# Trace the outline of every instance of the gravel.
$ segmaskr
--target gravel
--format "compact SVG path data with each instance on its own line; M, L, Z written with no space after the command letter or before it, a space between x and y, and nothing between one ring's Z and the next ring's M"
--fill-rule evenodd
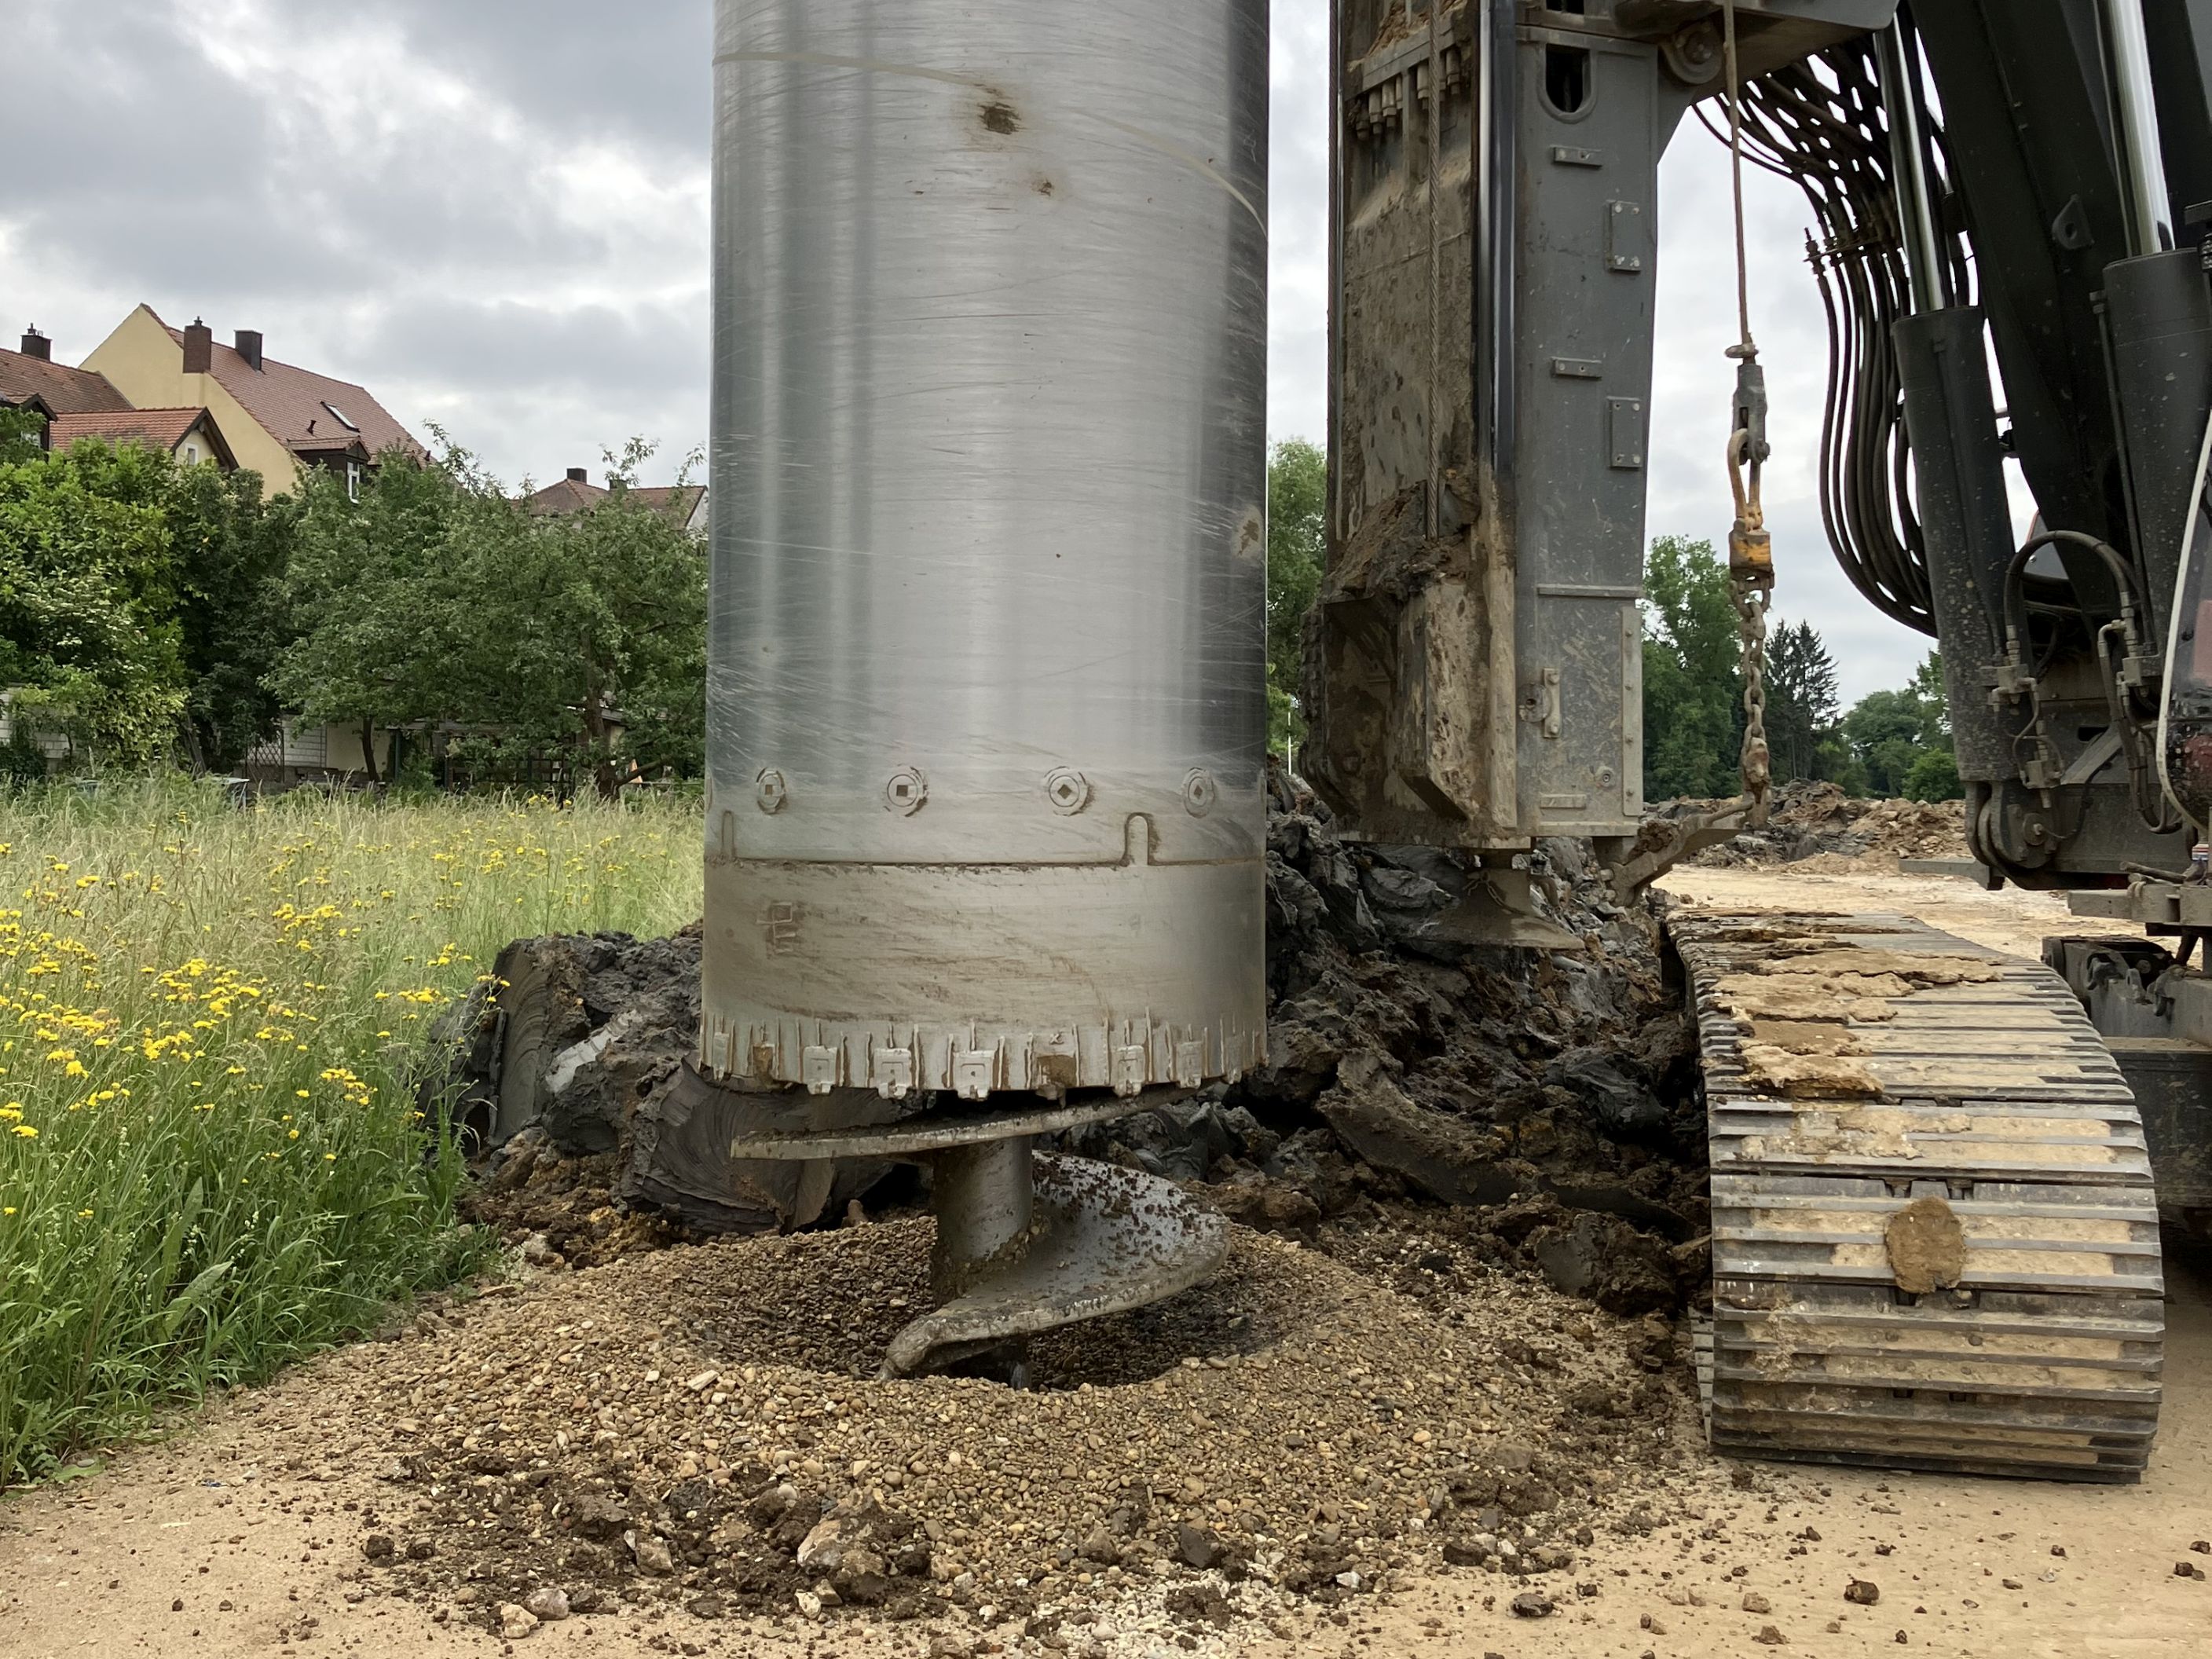
M969 1620L1046 1636L1109 1609L1194 1628L1270 1616L1294 1601L1340 1604L1448 1557L1502 1575L1570 1573L1594 1526L1640 1531L1668 1468L1700 1455L1693 1408L1679 1368L1652 1369L1655 1322L1616 1319L1516 1275L1492 1271L1419 1225L1416 1212L1358 1231L1324 1229L1322 1251L1240 1230L1216 1279L1158 1307L1057 1332L1033 1345L1036 1389L1018 1393L974 1378L877 1379L889 1337L926 1300L929 1223L910 1219L786 1237L717 1240L536 1279L530 1294L455 1308L439 1333L368 1347L340 1386L390 1483L361 1528L394 1546L369 1556L372 1573L495 1630L561 1617L554 1609L672 1607L703 1620L750 1613L923 1618L960 1608Z

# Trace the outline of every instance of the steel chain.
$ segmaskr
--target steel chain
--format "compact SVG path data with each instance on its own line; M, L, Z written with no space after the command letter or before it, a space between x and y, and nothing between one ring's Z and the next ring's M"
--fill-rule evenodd
M1740 575L1731 579L1731 595L1738 618L1746 728L1739 761L1743 787L1753 805L1752 826L1759 828L1766 823L1771 779L1771 756L1765 725L1766 697L1763 675L1771 590Z
M1723 21L1733 204L1739 339L1727 354L1739 363L1727 460L1736 515L1729 538L1730 594L1738 621L1746 726L1740 757L1741 777L1752 827L1764 827L1768 821L1771 767L1765 727L1765 649L1774 578L1770 534L1765 527L1760 486L1762 464L1770 453L1766 435L1767 398L1750 319L1742 171L1741 93L1737 61L1735 0L1723 0Z

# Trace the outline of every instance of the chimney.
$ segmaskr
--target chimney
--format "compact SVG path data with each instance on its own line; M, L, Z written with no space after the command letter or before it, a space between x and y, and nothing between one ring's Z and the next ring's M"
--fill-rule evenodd
M571 467L567 470L567 479L572 483L583 483L588 481L587 469L581 467Z
M42 361L51 361L51 345L49 338L33 327L27 330L21 338L21 355Z
M187 374L211 373L213 338L212 331L200 319L197 319L183 332L183 352L182 372Z
M262 369L264 336L259 331L239 330L235 335L235 349L249 368L258 372Z

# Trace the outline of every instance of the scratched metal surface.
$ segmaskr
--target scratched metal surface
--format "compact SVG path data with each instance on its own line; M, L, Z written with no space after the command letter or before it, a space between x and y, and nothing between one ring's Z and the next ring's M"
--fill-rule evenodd
M1047 7L1022 0L721 0L718 24L706 1064L723 1073L885 1088L1121 1084L1141 1055L1140 1085L1237 1073L1260 1053L1263 853L1267 11L1264 0ZM869 890L854 902L839 872L861 868Z

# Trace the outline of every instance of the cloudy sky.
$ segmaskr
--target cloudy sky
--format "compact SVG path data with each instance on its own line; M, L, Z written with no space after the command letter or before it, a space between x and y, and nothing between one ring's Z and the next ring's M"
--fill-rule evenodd
M349 9L252 0L6 0L8 48L0 61L0 341L35 323L76 362L142 300L177 325L201 314L224 339L240 326L264 331L270 355L365 384L418 433L435 422L508 480L549 478L637 433L659 440L667 470L706 437L709 0L390 0ZM1805 209L1793 187L1754 171L1750 200L1755 328L1769 367L1778 455L1765 482L1784 615L1812 618L1838 659L1847 697L1902 682L1928 642L1878 617L1841 577L1821 536L1812 477L1826 339L1802 247ZM1723 151L1686 124L1662 178L1658 377L1653 414L1651 530L1723 538L1730 515L1722 464L1734 323ZM1320 436L1324 392L1327 0L1275 0L1273 374L1270 419L1274 434Z

